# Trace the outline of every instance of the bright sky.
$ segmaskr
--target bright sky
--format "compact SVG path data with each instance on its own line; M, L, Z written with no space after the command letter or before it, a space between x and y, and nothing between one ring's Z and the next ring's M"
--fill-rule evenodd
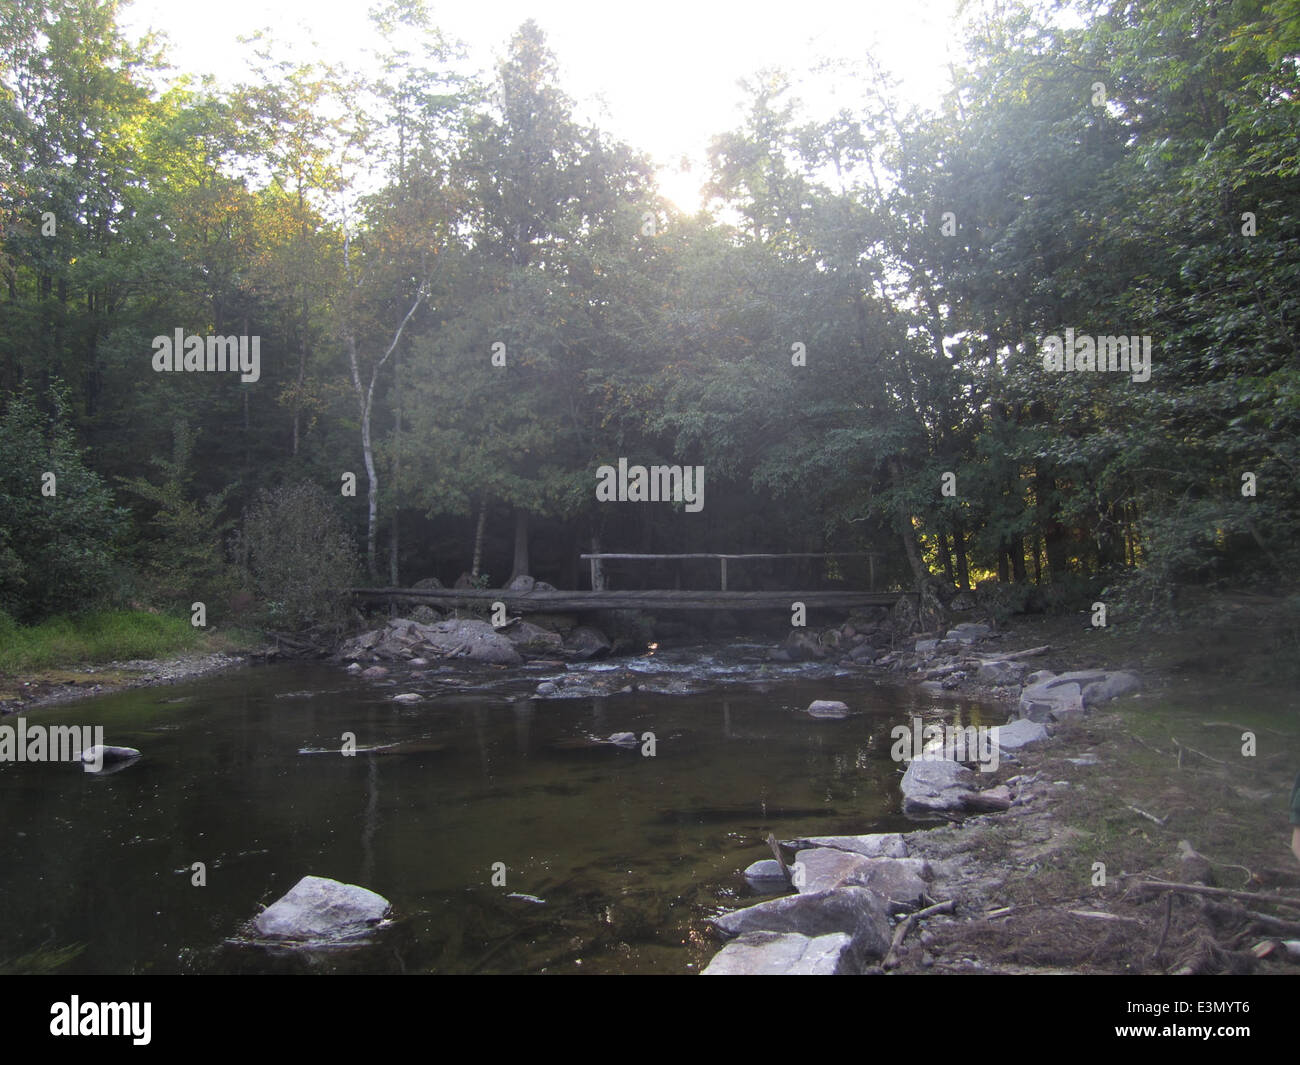
M541 25L558 60L562 88L578 103L581 115L651 156L658 165L662 192L693 213L705 175L703 162L710 137L737 126L745 99L737 81L767 67L781 67L797 77L825 58L858 61L872 53L899 79L906 100L934 104L946 83L949 62L960 59L955 0L743 0L659 0L650 4L630 4L612 0L472 0L446 4L431 2L435 22L447 36L464 41L477 68L490 71L516 26L531 17ZM210 5L187 0L134 0L121 19L134 35L150 27L167 33L173 63L186 72L214 74L224 84L245 78L245 49L236 38L267 26L278 41L318 44L320 58L360 65L362 48L374 39L367 18L368 0L226 0ZM798 95L819 115L845 105L833 97L835 79L823 75L814 85L801 85ZM678 169L683 158L691 162L690 173Z

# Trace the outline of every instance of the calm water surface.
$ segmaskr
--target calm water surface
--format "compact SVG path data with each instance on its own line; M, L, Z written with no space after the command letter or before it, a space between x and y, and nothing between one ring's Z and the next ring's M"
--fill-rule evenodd
M140 747L145 757L121 772L97 777L69 764L0 764L0 968L32 969L66 954L63 972L381 971L386 972L693 972L718 949L702 930L707 916L753 901L739 870L767 855L764 837L896 830L913 825L899 816L899 768L889 759L890 729L913 715L995 725L1003 716L974 704L929 698L822 666L759 667L757 649L697 649L629 663L646 678L682 677L701 690L688 696L634 692L597 698L538 700L527 697L548 672L444 675L375 685L320 664L247 668L185 684L130 692L30 714L29 723L103 725L106 743ZM344 952L279 954L227 943L251 917L308 873L361 884L392 900L400 919L373 946ZM654 732L658 750L572 747L574 740L617 731ZM845 721L817 721L799 712L814 698L843 698L857 713ZM347 731L361 747L402 743L390 753L338 754ZM427 697L414 707L393 704L392 694L414 689ZM206 863L207 886L192 886L194 862ZM497 862L506 866L506 887L490 883ZM622 662L585 667L593 672L630 667Z

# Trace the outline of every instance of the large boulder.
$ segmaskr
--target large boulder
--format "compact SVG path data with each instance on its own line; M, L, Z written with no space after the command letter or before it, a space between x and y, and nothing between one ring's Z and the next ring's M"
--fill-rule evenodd
M1055 676L1046 676L1022 690L1019 707L1020 716L1035 721L1058 720L1141 688L1141 680L1134 674L1121 671L1090 670L1068 672Z
M503 626L499 630L521 653L546 656L559 655L563 650L563 639L558 633L548 630L530 622L520 619Z
M813 938L795 933L751 932L743 935L725 946L702 971L701 975L841 975L858 973L858 968L854 963L852 937L843 933L833 933Z
M427 577L414 582L413 589L427 590L440 589L444 587L441 581L436 577Z
M1035 722L1058 721L1083 712L1082 690L1078 684L1057 677L1027 687L1021 692L1018 708L1019 716Z
M571 631L564 643L564 648L568 656L579 661L603 657L609 653L612 648L610 640L600 630L587 626L579 626Z
M536 584L535 579L528 575L518 575L512 579L507 587L508 591L524 594L532 592Z
M958 762L945 759L914 759L910 763L901 783L904 798L903 809L907 813L958 811L965 809L971 796L975 793L975 773Z
M426 626L413 622L409 623L417 640L414 645L421 654L435 654L442 657L463 658L480 663L514 665L522 662L522 658L509 639L499 633L486 621L475 619L451 619Z
M355 937L372 929L382 921L390 909L388 900L364 888L323 877L305 876L287 893L256 917L252 923L259 934L268 938L290 940L315 940L336 941Z
M800 851L793 866L794 885L801 894L852 886L869 888L884 899L908 907L914 906L927 890L926 879L930 874L928 863L918 859L869 858L851 852L822 848Z
M890 926L884 903L873 891L857 887L844 887L828 891L785 896L713 918L711 923L725 936L738 936L753 932L795 933L812 938L839 933L851 937L854 962L860 964L869 959L884 957L890 945Z

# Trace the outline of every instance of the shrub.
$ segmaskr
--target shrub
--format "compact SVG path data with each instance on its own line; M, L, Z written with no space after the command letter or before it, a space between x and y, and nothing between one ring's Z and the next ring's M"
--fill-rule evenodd
M297 630L317 629L336 632L342 630L349 612L348 589L356 582L359 571L358 551L331 499L321 488L309 483L297 483L262 492L249 514L246 529L250 566L267 621L274 626Z

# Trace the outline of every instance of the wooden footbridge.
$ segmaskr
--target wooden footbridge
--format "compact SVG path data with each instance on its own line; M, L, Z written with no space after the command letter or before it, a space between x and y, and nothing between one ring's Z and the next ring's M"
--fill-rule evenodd
M578 612L615 609L656 610L715 610L738 611L771 610L789 611L793 603L801 602L808 608L828 608L846 611L856 607L895 605L901 597L916 596L914 591L874 591L811 590L803 591L736 591L727 589L728 561L755 559L848 557L852 555L872 558L871 582L874 587L874 552L828 554L799 553L779 554L630 554L607 553L585 554L580 557L591 562L593 590L529 590L454 588L359 588L352 591L359 600L450 607L488 606L499 601L514 613ZM644 590L608 590L601 563L607 560L666 560L670 559L719 559L721 588L714 590L657 589Z

